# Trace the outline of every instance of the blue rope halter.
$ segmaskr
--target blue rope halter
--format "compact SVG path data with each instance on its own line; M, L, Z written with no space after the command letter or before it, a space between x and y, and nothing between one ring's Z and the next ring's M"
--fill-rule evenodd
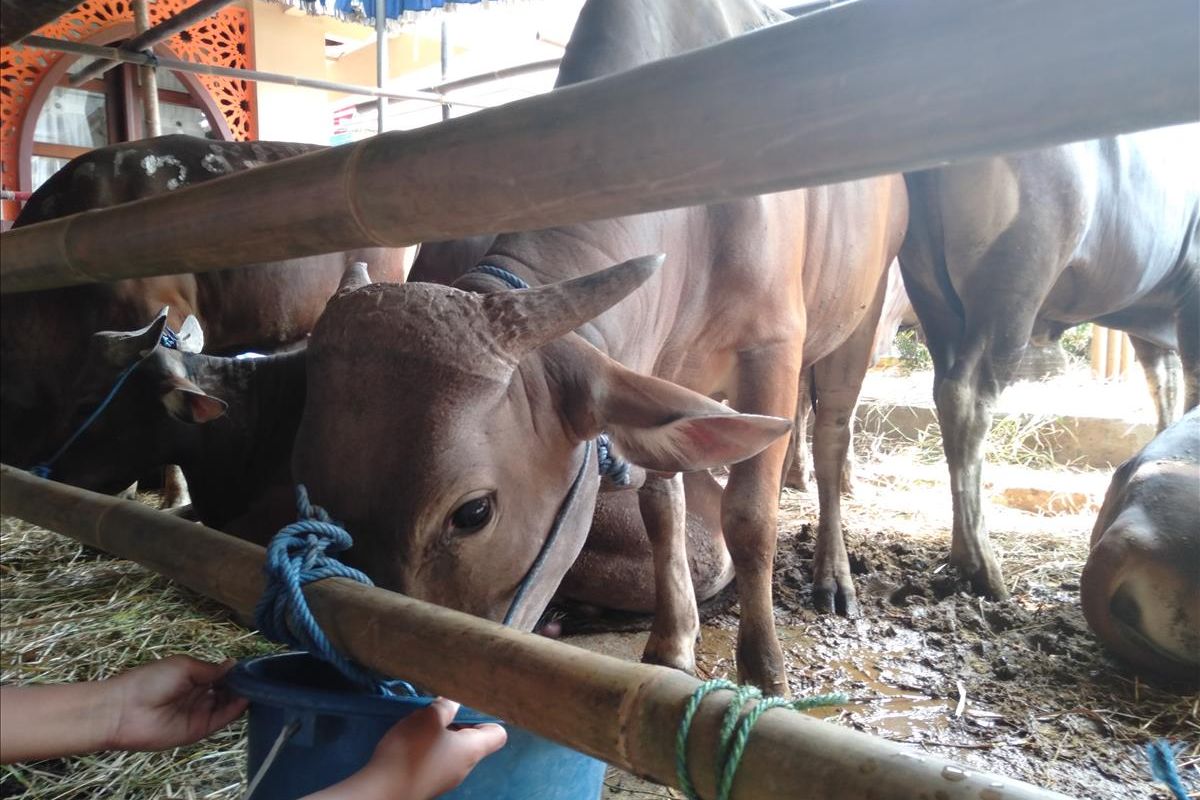
M607 434L601 433L596 439L599 472L602 477L607 477L617 486L628 486L631 481L631 467L629 463L617 455ZM487 264L479 264L469 271L485 274L503 281L512 288L518 290L531 288L527 282L507 269Z
M27 470L39 478L49 479L53 472L53 466L64 454L96 421L112 402L120 389L142 361L138 360L124 368L119 374L112 387L102 401L50 457ZM169 349L178 349L178 335L167 326L164 327L158 344Z

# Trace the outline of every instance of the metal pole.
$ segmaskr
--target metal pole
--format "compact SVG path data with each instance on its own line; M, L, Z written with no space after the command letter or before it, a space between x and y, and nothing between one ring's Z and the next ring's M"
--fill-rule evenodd
M138 70L144 114L143 119L143 138L157 137L161 135L161 122L158 95L157 77L154 62L139 66ZM133 0L135 30L140 35L145 34L150 27L148 5L147 0Z
M234 0L200 0L193 5L129 40L124 43L123 49L138 52L144 51L211 16L224 7L230 4ZM90 64L70 78L69 84L74 87L101 76L116 66L121 62L105 59L101 59Z
M484 105L449 100L438 94L419 92L391 92L365 86L291 76L282 74L196 63L164 58L154 58L141 53L131 52L120 48L96 46L47 37L32 35L26 37L13 47L18 50L26 47L110 59L124 63L143 64L156 63L158 67L174 71L294 86L366 96L437 103L445 102L472 108L488 108Z
M376 67L377 87L382 90L388 75L388 58L386 28L386 0L375 0L376 8L375 20L376 42ZM383 133L385 129L385 114L387 106L387 98L379 96L377 100L377 133Z
M440 28L440 55L441 79L444 84L447 78L449 59L448 30L447 21L443 15ZM443 121L450 119L450 107L444 103L441 109Z

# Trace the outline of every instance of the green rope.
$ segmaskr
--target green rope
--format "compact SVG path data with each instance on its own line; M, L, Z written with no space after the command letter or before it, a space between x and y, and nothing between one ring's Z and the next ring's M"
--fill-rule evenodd
M798 711L825 706L838 705L847 702L846 695L838 693L813 696L791 700L780 697L762 697L760 690L752 686L740 686L724 679L714 679L701 684L688 700L676 736L676 770L679 787L689 800L701 800L691 780L687 757L687 744L693 719L704 697L715 691L730 690L734 693L724 715L720 730L716 760L718 781L716 800L728 800L736 773L752 730L760 717L771 708L786 707ZM747 703L756 700L756 704L743 716L742 712Z

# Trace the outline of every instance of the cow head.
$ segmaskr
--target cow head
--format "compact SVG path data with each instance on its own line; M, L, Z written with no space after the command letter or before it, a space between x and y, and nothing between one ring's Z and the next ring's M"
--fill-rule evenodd
M226 403L205 393L188 376L185 360L203 348L203 334L195 317L188 316L181 328L176 349L162 346L161 341L167 318L166 308L148 326L132 332L104 331L92 335L85 359L70 393L75 405L55 429L55 448L67 441L77 430L84 429L53 464L52 478L98 491L113 492L125 487L154 467L178 461L179 450L196 437L190 427L219 418L225 413ZM102 404L104 409L87 422Z
M736 414L721 404L670 383L631 372L571 332L618 302L645 281L661 263L661 256L633 260L601 272L540 288L479 294L433 284L373 285L334 297L314 331L309 346L307 403L295 445L293 471L313 499L346 525L356 540L348 557L384 587L492 619L502 619L559 515L559 533L511 621L519 627L531 628L581 548L590 525L598 483L594 451L583 466L589 442L602 431L610 434L620 454L647 469L672 472L702 469L748 458L791 429L787 420ZM564 502L579 474L582 480L571 503Z

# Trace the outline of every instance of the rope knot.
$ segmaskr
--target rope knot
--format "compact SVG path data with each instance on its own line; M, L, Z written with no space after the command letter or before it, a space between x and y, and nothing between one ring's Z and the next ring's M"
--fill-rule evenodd
M411 686L402 681L389 681L359 665L337 651L325 635L310 610L302 588L307 583L334 577L348 578L369 586L375 585L365 574L340 562L334 555L349 549L354 544L350 534L319 506L312 504L303 484L296 489L299 520L286 526L275 535L268 546L265 564L266 586L255 611L255 622L264 636L299 650L305 650L332 665L347 678L380 694L391 695L397 686L409 694L416 694Z
M791 700L780 697L764 697L757 687L735 684L727 680L718 678L709 680L699 686L686 704L676 736L676 773L681 790L689 800L700 800L691 779L688 761L687 744L693 719L704 697L715 691L730 690L734 692L723 718L715 761L717 780L717 800L729 800L734 779L752 729L763 714L773 708L784 707L798 711L825 706L845 704L847 696L839 693L819 695ZM744 708L752 700L756 704L743 714Z

